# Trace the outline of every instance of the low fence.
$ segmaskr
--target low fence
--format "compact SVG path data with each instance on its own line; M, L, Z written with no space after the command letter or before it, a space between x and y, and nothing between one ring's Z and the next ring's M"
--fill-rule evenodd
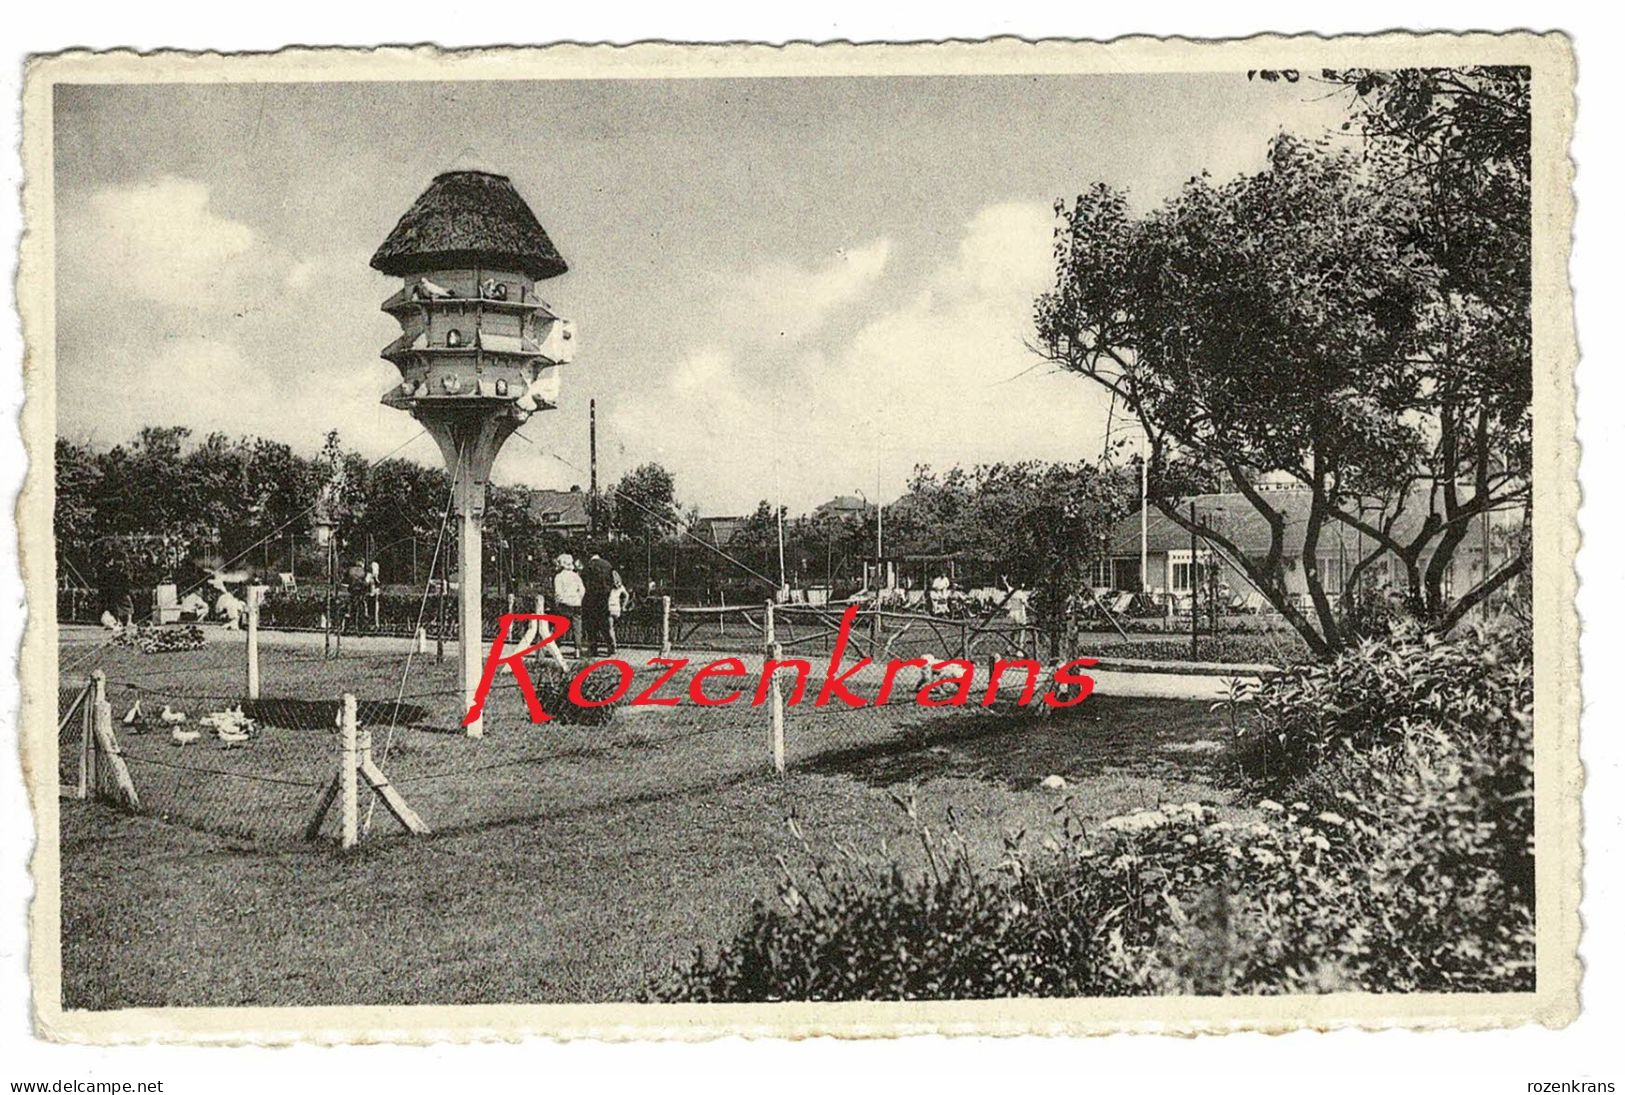
M455 590L414 593L384 592L375 597L352 597L345 588L307 587L292 592L268 586L262 600L262 626L272 629L411 637L420 627L432 638L454 640L458 627ZM740 640L754 617L759 635L761 603L726 605L688 604L678 597L641 597L617 622L618 633L629 646L658 647L660 623L669 604L677 634L708 640ZM1076 610L1075 625L1085 630L1188 634L1193 624L1188 609L1172 612L1142 594L1120 611L1085 601ZM985 626L991 618L1003 632L1039 624L1020 624L1002 612L972 600L959 600L941 614L882 604L883 628L928 622L944 632ZM1201 634L1243 634L1290 630L1280 615L1269 611L1242 611L1229 607L1215 615L1201 608L1196 623ZM57 617L60 623L97 624L104 606L100 592L94 589L63 587L57 591ZM525 589L509 593L488 593L481 599L485 636L494 636L502 613L533 611L539 597L546 603L552 599ZM817 605L795 603L777 605L782 619L814 621L843 612L845 603ZM135 620L146 620L154 617L156 603L151 589L132 591ZM865 627L876 613L872 602L860 607ZM208 591L211 605L216 591Z
M654 684L661 667L641 665L612 717L562 702L562 677L539 658L532 673L543 685L553 722L533 724L520 691L505 674L486 702L483 738L464 736L455 656L440 662L410 641L355 643L326 651L311 636L215 635L194 649L108 645L78 652L61 675L79 681L60 695L59 756L64 795L102 799L152 817L254 843L329 841L343 846L375 835L468 829L596 809L608 804L730 784L858 753L905 749L929 728L994 715L1023 720L1045 717L1043 705L1017 709L1012 699L985 708L977 698L960 710L930 711L912 702L930 672L910 666L886 688L883 670L865 669L846 686L865 706L814 706L842 618L824 610L765 604L721 613L668 609L620 620L627 643L641 626L649 649L700 655L661 689L672 705L625 707L625 699ZM861 658L958 657L967 649L987 656L1016 657L1035 642L1032 628L978 633L901 613L882 613L858 619L841 665L851 667ZM730 649L739 651L739 698L716 705L714 692L731 682L698 682L695 670ZM763 673L766 657L810 663L805 679L791 666Z
M664 651L751 651L776 642L786 651L800 655L833 653L848 607L765 603L755 605L703 608L655 605L638 632ZM852 614L846 634L846 649L854 656L885 660L929 656L977 661L992 657L1035 657L1048 645L1043 632L1036 625L1001 619L949 617L860 606Z

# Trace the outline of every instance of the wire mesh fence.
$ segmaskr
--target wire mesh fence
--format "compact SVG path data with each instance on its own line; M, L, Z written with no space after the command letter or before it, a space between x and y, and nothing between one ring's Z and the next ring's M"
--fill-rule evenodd
M977 659L1034 655L1045 646L1045 635L1036 625L999 615L953 617L859 606L851 614L846 633L846 650L857 656L879 659L924 657ZM671 607L666 629L671 650L755 652L774 640L795 657L829 656L838 644L848 605L764 604L717 607Z
M311 828L340 764L343 696L355 697L356 725L384 777L432 831L460 831L594 809L611 802L658 799L772 776L776 759L791 768L849 755L912 747L938 728L1012 710L1009 701L984 707L980 689L958 710L934 711L915 704L915 694L933 678L928 665L976 647L961 629L959 650L942 641L950 633L887 613L872 622L886 635L880 646L854 629L844 660L831 665L841 618L830 611L766 606L682 614L679 628L660 620L681 671L649 660L659 647L622 654L632 670L625 683L608 667L589 678L621 687L611 716L564 700L565 678L536 656L531 673L541 683L553 675L549 723L532 723L524 695L504 669L486 699L483 737L467 737L454 648L443 660L411 640L376 638L326 650L310 636L261 634L257 648L258 696L250 696L246 636L218 631L195 650L103 645L73 651L77 680L65 669L59 703L59 769L64 790L75 786L84 737L75 707L92 671L100 673L114 740L147 815L230 837L268 843L336 837L339 820L330 810ZM361 831L370 839L401 832L403 827L370 786L362 785ZM768 637L778 641L781 716L777 720L764 667ZM1015 657L1032 635L1005 633L984 656ZM889 676L883 666L890 658L920 659ZM831 691L824 682L873 658ZM1042 704L1023 717L1043 717Z

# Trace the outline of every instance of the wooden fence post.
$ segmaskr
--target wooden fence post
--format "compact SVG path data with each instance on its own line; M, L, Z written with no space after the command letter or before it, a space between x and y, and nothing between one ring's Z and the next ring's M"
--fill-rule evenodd
M370 728L359 732L359 754L358 769L360 774L394 817L411 833L421 835L429 832L428 827L408 804L400 793L389 781L373 758ZM368 816L370 824L371 811L370 806Z
M114 733L111 703L102 697L94 704L94 739L92 745L92 754L97 757L95 793L99 798L111 794L126 808L133 811L140 808L139 797L127 767L122 758L121 751ZM102 785L110 781L112 790Z
M560 648L558 637L554 636L553 641L549 641L544 648L549 656L554 660L561 672L568 673L568 665ZM546 614L546 603L544 594L537 593L535 597L535 611L537 615ZM541 625L539 623L535 625L539 635ZM540 662L540 653L536 657Z
M764 625L763 629L764 639L764 654L771 653L776 643L776 633L775 602L769 599L765 604Z
M247 699L258 700L260 696L259 643L259 613L260 603L265 587L251 584L247 590L246 685Z
M100 669L92 673L89 685L89 693L83 712L79 782L79 798L87 798L97 793L99 782L97 767L97 751L95 747L95 724L97 707L105 700L105 673Z
M671 653L671 598L668 594L661 597L662 607L662 612L660 630L660 653L662 657L669 657Z
M771 678L771 709L772 755L775 772L782 776L786 770L783 692L777 667L775 664ZM769 647L769 653L775 662L782 660L782 647L776 642Z
M341 729L340 785L342 820L341 846L346 849L354 847L358 840L358 762L357 703L353 694L345 693L342 700Z

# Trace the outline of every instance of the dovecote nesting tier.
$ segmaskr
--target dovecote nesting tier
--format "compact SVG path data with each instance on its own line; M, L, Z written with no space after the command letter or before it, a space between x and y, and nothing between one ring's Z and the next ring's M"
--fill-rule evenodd
M381 306L401 324L402 334L381 352L401 373L401 383L385 395L384 403L420 416L474 404L507 411L517 421L557 405L561 365L571 360L574 334L570 322L557 316L536 291L537 282L565 273L567 266L533 213L507 177L478 171L458 171L440 174L407 211L371 259L374 269L402 278L402 287Z

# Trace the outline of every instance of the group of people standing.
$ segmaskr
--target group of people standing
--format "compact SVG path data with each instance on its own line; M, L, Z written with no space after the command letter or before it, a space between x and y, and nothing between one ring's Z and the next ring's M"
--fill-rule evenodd
M596 551L592 551L584 563L565 553L557 557L553 603L554 610L572 621L566 637L571 640L576 658L597 658L602 646L605 656L613 656L617 650L614 621L627 609L630 594L619 572Z

